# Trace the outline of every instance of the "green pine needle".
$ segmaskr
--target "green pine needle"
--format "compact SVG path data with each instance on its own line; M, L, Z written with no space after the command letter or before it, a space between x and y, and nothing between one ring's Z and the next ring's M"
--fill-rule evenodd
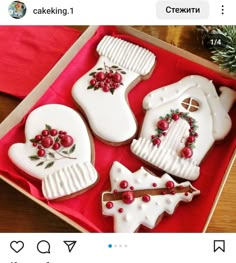
M222 69L226 69L227 70L231 73L236 73L236 26L221 26L221 27L214 30L214 33L222 35L227 39L227 45L223 48L211 50L213 55L211 57L213 61L219 65Z

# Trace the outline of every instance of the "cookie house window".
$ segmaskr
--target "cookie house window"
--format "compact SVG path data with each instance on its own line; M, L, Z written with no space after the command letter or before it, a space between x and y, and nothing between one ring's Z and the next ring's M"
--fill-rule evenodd
M193 112L198 110L199 109L199 105L198 101L197 101L192 98L186 98L186 100L185 98L181 104L187 111Z

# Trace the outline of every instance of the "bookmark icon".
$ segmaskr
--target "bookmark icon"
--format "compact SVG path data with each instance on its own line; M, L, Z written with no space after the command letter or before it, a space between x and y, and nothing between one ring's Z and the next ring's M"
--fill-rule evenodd
M67 245L69 253L71 253L71 252L73 249L77 241L62 241Z

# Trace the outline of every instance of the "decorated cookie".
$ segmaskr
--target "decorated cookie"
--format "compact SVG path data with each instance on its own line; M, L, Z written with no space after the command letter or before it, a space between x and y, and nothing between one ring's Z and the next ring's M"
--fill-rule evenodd
M114 217L114 232L122 232L126 233L131 232L136 232L139 228L142 225L148 228L153 229L159 222L165 213L172 215L180 201L186 202L190 202L194 196L200 194L200 191L195 188L188 182L184 182L179 184L172 179L171 176L165 173L161 178L155 176L143 168L133 173L118 162L114 162L110 172L111 191L102 193L102 210L104 215Z
M92 130L95 135L105 142L113 144L121 144L129 142L135 136L137 129L136 121L127 101L126 96L128 91L143 78L147 78L154 67L155 61L155 57L153 53L143 48L120 39L110 36L105 36L100 42L97 47L97 51L100 56L95 66L81 78L76 82L72 90L72 96L76 102L85 114Z
M218 95L212 81L200 76L195 75L186 77L176 83L163 87L153 91L146 96L143 101L143 107L146 111L146 113L139 138L131 143L131 150L135 155L154 167L161 169L175 176L189 180L194 180L198 178L200 171L199 164L212 146L216 140L222 140L227 135L231 128L231 119L227 113L234 103L236 96L236 92L226 87L220 87L221 95Z
M69 197L70 195L79 193L86 190L95 184L98 178L97 173L91 162L92 152L91 145L91 141L84 122L78 113L68 107L57 104L49 104L38 108L31 112L27 119L25 126L25 132L26 142L13 144L10 148L8 154L13 163L26 173L42 181L42 192L46 199L56 199L64 197Z

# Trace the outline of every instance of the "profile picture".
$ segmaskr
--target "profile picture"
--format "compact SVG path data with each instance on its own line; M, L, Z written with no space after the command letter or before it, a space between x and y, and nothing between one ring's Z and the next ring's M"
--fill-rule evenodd
M19 1L14 1L9 5L8 10L9 13L12 18L19 19L25 16L26 12L26 7L24 3Z

